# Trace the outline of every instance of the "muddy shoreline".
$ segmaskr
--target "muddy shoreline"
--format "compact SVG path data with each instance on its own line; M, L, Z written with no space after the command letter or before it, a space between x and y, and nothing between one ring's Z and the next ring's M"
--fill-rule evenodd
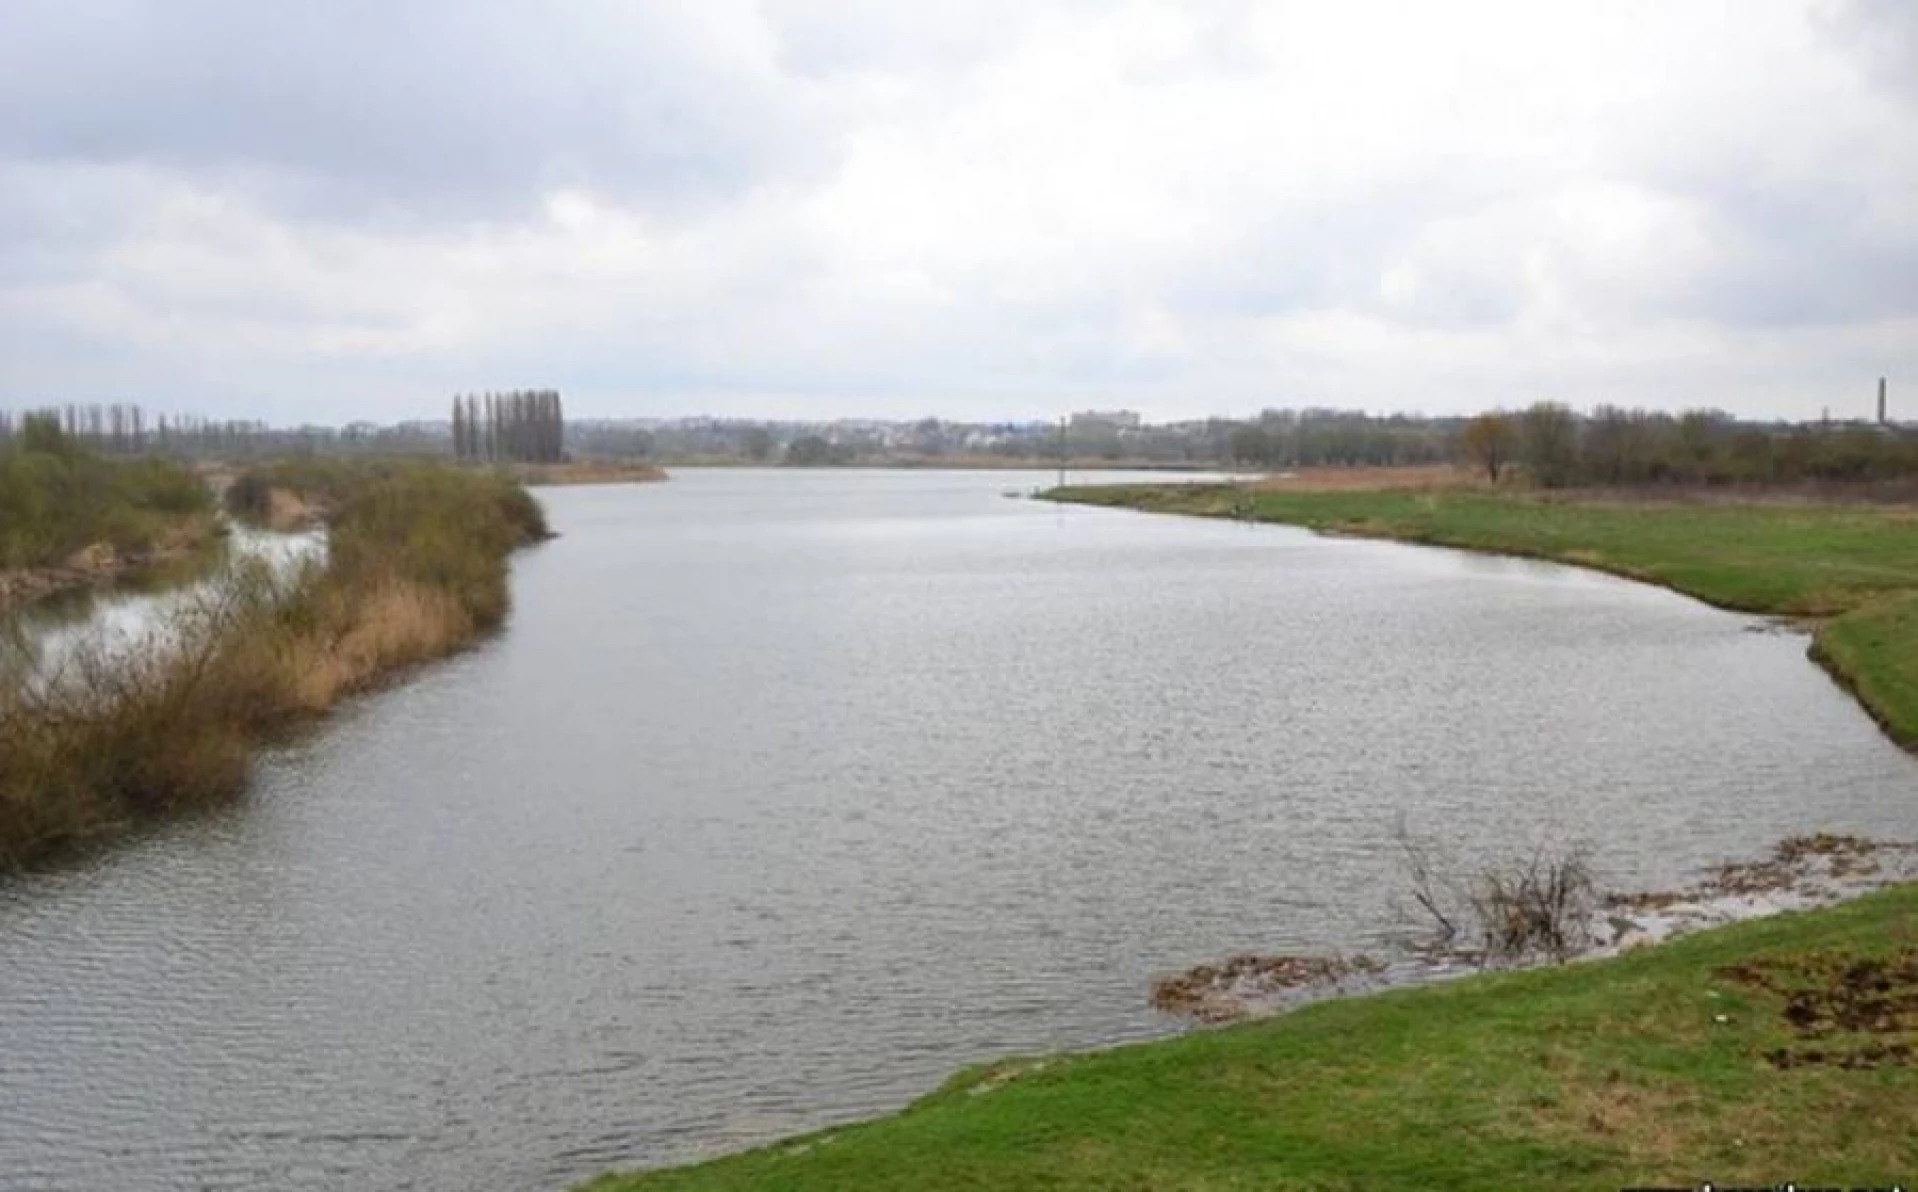
M1609 958L1705 930L1753 919L1832 906L1893 885L1918 881L1918 843L1881 841L1821 833L1782 840L1767 858L1714 865L1698 882L1676 890L1605 893L1578 925L1584 945L1563 957L1535 954L1491 960L1467 950L1407 944L1383 956L1364 953L1289 955L1240 954L1155 980L1149 997L1154 1008L1197 1025L1221 1025L1274 1016L1318 1001L1427 984L1487 972Z

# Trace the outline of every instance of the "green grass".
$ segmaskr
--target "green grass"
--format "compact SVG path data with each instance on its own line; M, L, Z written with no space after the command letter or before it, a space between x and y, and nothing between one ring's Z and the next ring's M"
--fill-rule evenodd
M1317 529L1560 561L1660 584L1719 606L1737 610L1820 619L1813 654L1849 687L1894 738L1909 746L1918 744L1918 511L1908 507L1805 503L1666 503L1493 493L1478 490L1262 491L1223 485L1123 485L1059 489L1049 496L1076 503L1295 524Z
M1782 998L1728 978L1719 970L1763 958L1905 956L1918 944L1918 887L1904 886L1826 911L1746 923L1609 961L1473 978L1449 984L1321 1004L1266 1022L1100 1052L975 1068L897 1116L814 1135L698 1166L600 1180L593 1192L904 1189L1206 1190L1271 1189L1611 1189L1642 1183L1890 1183L1918 1172L1918 1069L1906 1064L1851 1071L1831 1064L1775 1069L1766 1053L1806 1046L1781 1014ZM1874 1041L1840 1032L1818 1046L1847 1055Z

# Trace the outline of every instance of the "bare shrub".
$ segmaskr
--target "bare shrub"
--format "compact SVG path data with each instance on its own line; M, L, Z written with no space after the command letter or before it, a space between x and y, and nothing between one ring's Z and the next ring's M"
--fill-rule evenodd
M1541 848L1522 862L1485 867L1472 878L1470 904L1486 956L1509 960L1543 955L1560 962L1592 946L1592 926L1600 898L1586 847L1575 845L1553 850Z
M1429 953L1484 963L1512 963L1541 958L1563 961L1591 947L1602 899L1587 844L1542 844L1523 857L1462 866L1432 843L1414 838L1401 820L1396 833L1409 881L1409 895L1426 929L1420 946Z

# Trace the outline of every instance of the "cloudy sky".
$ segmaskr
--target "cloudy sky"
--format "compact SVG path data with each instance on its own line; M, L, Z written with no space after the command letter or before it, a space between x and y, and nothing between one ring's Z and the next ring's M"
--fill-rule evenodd
M0 5L0 405L132 398L157 408L288 421L437 416L454 390L555 385L576 414L1024 417L1089 406L1131 406L1161 419L1302 403L1445 412L1555 398L1795 416L1865 409L1880 373L1918 416L1918 5L1906 0L1525 0L1449 3L1064 0L326 0L5 0Z

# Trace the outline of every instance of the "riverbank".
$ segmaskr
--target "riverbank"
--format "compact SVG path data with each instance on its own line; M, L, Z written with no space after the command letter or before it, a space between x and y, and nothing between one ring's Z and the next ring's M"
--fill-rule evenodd
M542 513L522 488L498 475L423 464L345 464L269 466L240 475L228 491L237 516L269 514L289 497L303 507L329 510L326 561L284 578L246 569L212 588L130 657L83 651L68 657L57 674L41 674L30 654L0 656L0 660L0 873L130 829L142 823L231 797L244 788L252 752L294 724L322 715L343 697L378 685L405 668L456 651L499 624L507 611L506 558L513 549L547 536Z
M1809 502L1667 502L1588 495L1566 497L1457 488L1333 491L1234 485L1122 485L1055 489L1049 499L1145 511L1291 524L1324 531L1556 561L1664 586L1726 609L1794 618L1813 627L1812 656L1855 696L1892 737L1908 748L1918 747L1918 507Z
M210 517L190 517L142 545L124 549L104 540L78 550L58 565L28 568L0 569L0 613L84 588L105 588L138 581L171 568L185 566L207 556L222 535L218 523Z
M111 459L88 452L66 436L53 420L30 417L17 443L0 452L0 613L68 590L116 583L202 554L217 540L219 528L211 495L187 467L160 459Z
M1440 985L1315 1004L1280 1018L1101 1052L1002 1062L967 1071L897 1116L800 1138L704 1165L597 1181L593 1192L684 1192L765 1188L790 1190L1047 1188L1258 1189L1604 1189L1648 1185L1891 1185L1918 1170L1918 943L1918 886L1902 886L1831 909L1748 922L1602 962L1488 975Z
M683 467L749 469L786 468L809 471L977 471L981 472L1030 471L1057 474L1063 466L1057 458L960 454L928 455L907 453L882 455L816 463L793 463L777 458L754 460L728 455L674 455L660 461L665 468ZM1072 472L1144 472L1223 473L1236 470L1230 463L1215 461L1161 461L1133 458L1109 459L1074 456L1063 465L1069 477Z
M1853 898L1864 884L1908 872L1910 853L1868 858L1851 841L1816 839L1781 845L1778 857L1721 869L1700 889L1606 903L1609 957L1317 1002L1280 1017L1100 1052L1004 1061L968 1071L901 1113L689 1167L601 1179L593 1192L682 1192L735 1189L1218 1188L1614 1188L1638 1185L1817 1183L1890 1186L1918 1168L1918 886L1904 884ZM1667 585L1733 608L1821 620L1820 649L1895 618L1918 590L1918 550L1909 511L1823 506L1740 507L1530 499L1486 492L1274 492L1213 485L1069 490L1062 497L1121 507L1276 521L1573 562ZM1884 666L1895 681L1914 654L1892 635L1867 638L1849 674ZM1789 913L1715 926L1750 912L1752 900ZM1876 698L1894 719L1902 706L1880 678ZM1364 967L1332 957L1340 980Z

